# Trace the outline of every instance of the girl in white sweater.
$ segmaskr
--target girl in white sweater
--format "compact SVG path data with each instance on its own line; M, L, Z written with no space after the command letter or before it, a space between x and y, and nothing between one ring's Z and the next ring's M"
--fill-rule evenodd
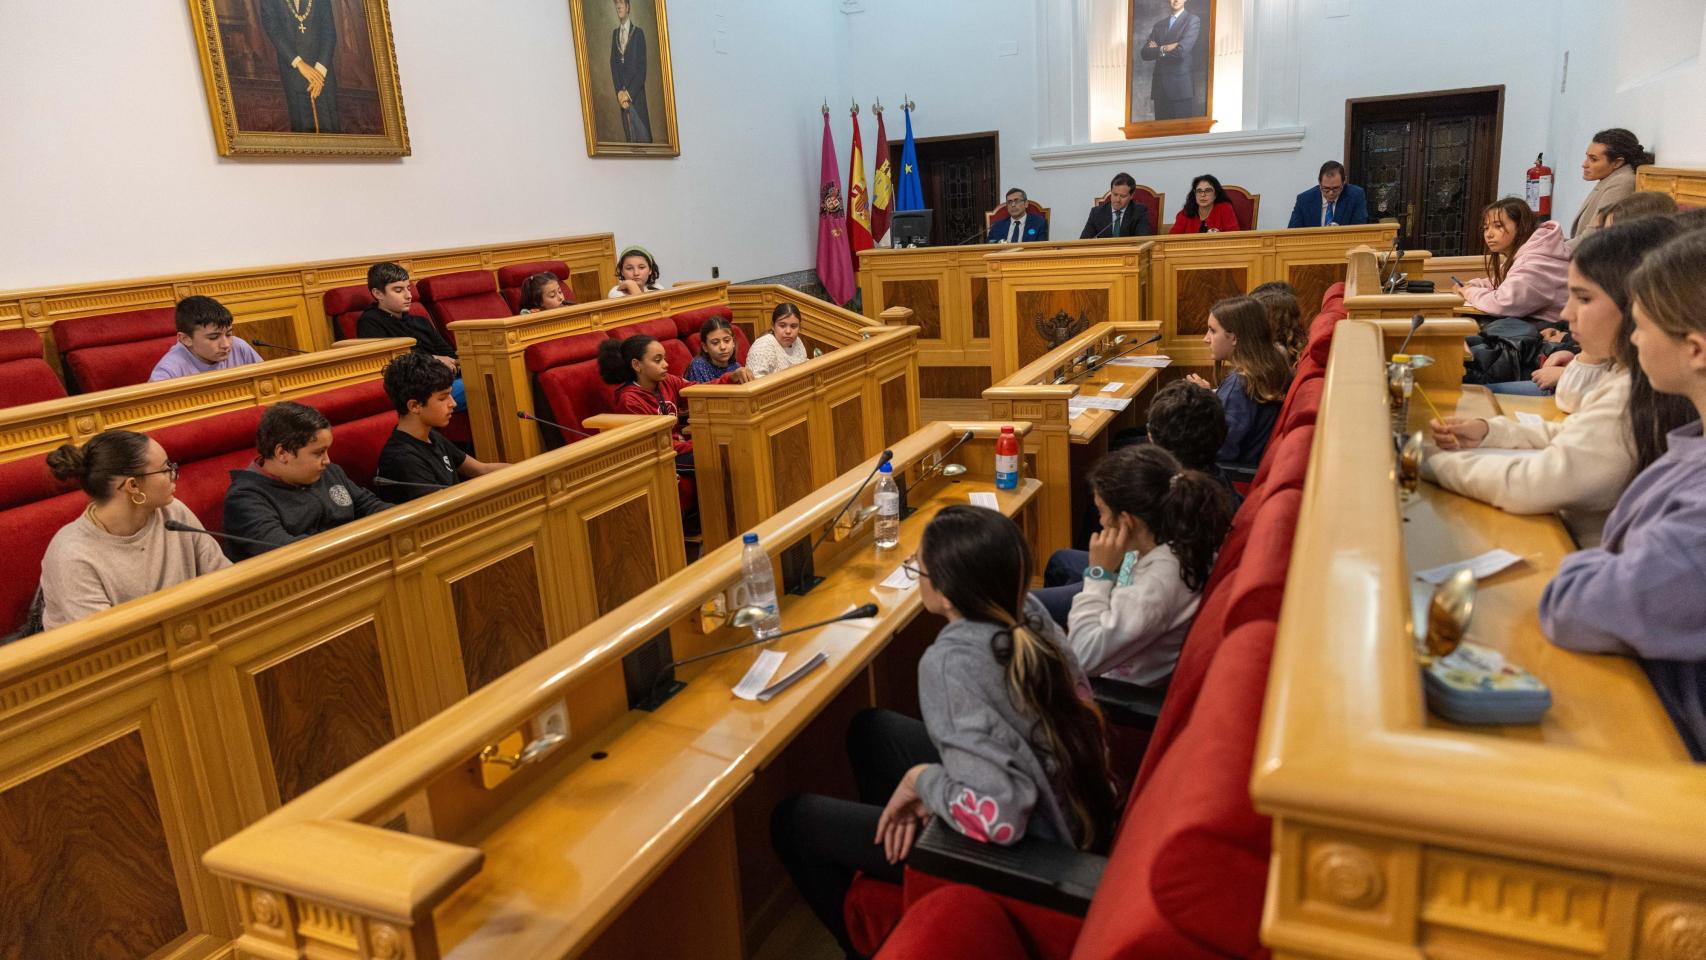
M1633 325L1626 282L1644 254L1680 231L1676 223L1666 218L1651 218L1603 229L1581 243L1569 267L1569 295L1563 315L1586 353L1613 358L1613 367L1578 399L1575 412L1562 421L1524 424L1510 418L1472 419L1452 417L1430 424L1439 451L1425 460L1424 474L1445 488L1518 514L1561 512L1581 545L1596 545L1607 515L1633 476L1664 452L1664 435L1692 415L1656 394L1642 373L1630 339ZM1539 450L1537 455L1520 457L1477 452L1477 448Z
M1200 472L1184 469L1173 455L1152 443L1118 449L1102 459L1091 472L1090 483L1103 528L1091 537L1083 590L1074 599L1068 619L1068 643L1087 674L1113 678L1143 686L1159 685L1169 678L1195 614L1215 556L1231 524L1232 506L1225 485Z
M753 378L760 378L805 362L808 358L801 332L801 314L793 303L783 302L774 309L770 331L755 339L748 350L747 367Z

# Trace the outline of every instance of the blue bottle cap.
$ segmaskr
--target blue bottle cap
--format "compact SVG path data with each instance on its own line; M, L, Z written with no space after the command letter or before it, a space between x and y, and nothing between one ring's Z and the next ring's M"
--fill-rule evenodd
M892 474L892 466L890 462L885 462L880 465L878 472L884 474Z
M756 533L748 532L743 535L743 543L748 545L758 543L758 536Z

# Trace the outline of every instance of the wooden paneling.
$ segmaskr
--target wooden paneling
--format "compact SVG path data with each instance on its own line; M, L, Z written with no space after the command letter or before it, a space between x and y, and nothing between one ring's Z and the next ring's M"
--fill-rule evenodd
M975 276L967 278L971 296L971 334L974 339L987 339L990 335L988 292L988 276Z
M1109 320L1109 296L1107 290L1052 290L1048 291L1020 291L1015 296L1016 314L1015 318L1019 366L1027 365L1054 349L1058 344L1048 341L1038 329L1038 321L1050 321L1062 311L1075 320L1081 316L1087 319L1084 329Z
M811 459L811 447L808 424L803 421L771 435L769 443L777 510L785 509L812 491L813 484L809 466Z
M1230 268L1180 268L1177 274L1177 335L1181 337L1200 336L1207 331L1206 321L1213 304L1221 299L1246 293L1249 288L1247 269L1240 267Z
M392 739L396 735L387 698L387 685L374 624L368 621L312 647L256 674L253 682L263 724L279 801L285 803Z
M569 284L577 304L603 299L608 289L606 274L595 271L571 271ZM615 282L611 279L610 284Z
M723 530L734 531L737 523L733 479L734 475L728 442L718 442L716 446L716 455L715 462L724 481L720 485L720 494L715 500L721 504L725 523ZM700 509L702 528L705 521L705 495L701 487Z
M647 499L642 497L630 500L587 518L587 535L594 566L590 574L593 578L599 616L607 613L655 584L661 576L655 557L654 536Z
M1346 264L1342 262L1335 264L1293 264L1288 267L1286 280L1295 288L1301 313L1301 322L1305 329L1319 311L1323 296L1329 287L1344 280L1346 272Z
M188 931L141 733L133 731L0 792L0 959L145 957Z
M915 425L915 419L910 412L912 408L910 402L911 386L907 376L898 376L883 383L881 389L883 416L883 442L885 446L891 446L909 433Z
M546 648L550 642L545 633L538 573L534 550L529 547L456 580L451 587L467 689L473 692Z
M921 384L920 395L924 397L943 398L980 398L983 391L991 385L991 370L986 366L966 367L920 366Z
M940 284L932 280L901 280L884 283L884 302L888 307L901 306L911 308L914 312L913 323L921 328L921 338L933 340L942 337Z
M852 468L865 459L862 399L858 394L830 407L834 458L833 474L838 475ZM884 397L884 406L888 407L888 397Z

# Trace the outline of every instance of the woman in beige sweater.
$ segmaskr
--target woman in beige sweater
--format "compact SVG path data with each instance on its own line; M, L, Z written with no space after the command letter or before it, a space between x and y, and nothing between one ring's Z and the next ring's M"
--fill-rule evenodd
M1603 229L1584 242L1569 267L1569 294L1563 316L1586 353L1614 358L1612 369L1580 398L1576 411L1561 422L1524 423L1510 418L1433 420L1431 428L1438 449L1424 462L1424 475L1445 488L1518 514L1560 512L1582 546L1596 544L1607 515L1633 476L1662 451L1663 427L1680 426L1679 413L1655 397L1640 369L1630 338L1633 327L1626 281L1644 254L1680 231L1674 221L1656 218ZM1513 450L1538 452L1511 456Z
M166 531L166 519L200 527L194 513L173 498L178 468L158 443L139 433L112 429L97 435L80 448L67 443L48 455L48 466L60 480L76 479L91 501L81 516L56 532L42 560L43 627L49 629L231 564L211 537Z
M1582 178L1596 184L1583 203L1572 225L1566 248L1572 252L1594 232L1602 228L1598 222L1601 213L1634 192L1636 187L1636 167L1654 163L1654 158L1630 131L1619 127L1597 132L1587 149L1582 168Z

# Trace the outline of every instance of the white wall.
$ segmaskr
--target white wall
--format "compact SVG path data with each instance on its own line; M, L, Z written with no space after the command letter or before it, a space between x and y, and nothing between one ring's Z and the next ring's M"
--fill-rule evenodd
M567 0L398 0L390 5L413 155L400 161L347 163L232 160L217 158L186 2L159 1L94 4L93 0L0 0L0 138L0 289L608 231L653 249L668 280L708 276L713 263L734 280L811 267L815 256L816 218L811 199L818 176L821 102L847 103L845 19L831 3L679 0L669 6L682 157L675 159L593 159L586 157ZM727 52L712 49L717 33Z

